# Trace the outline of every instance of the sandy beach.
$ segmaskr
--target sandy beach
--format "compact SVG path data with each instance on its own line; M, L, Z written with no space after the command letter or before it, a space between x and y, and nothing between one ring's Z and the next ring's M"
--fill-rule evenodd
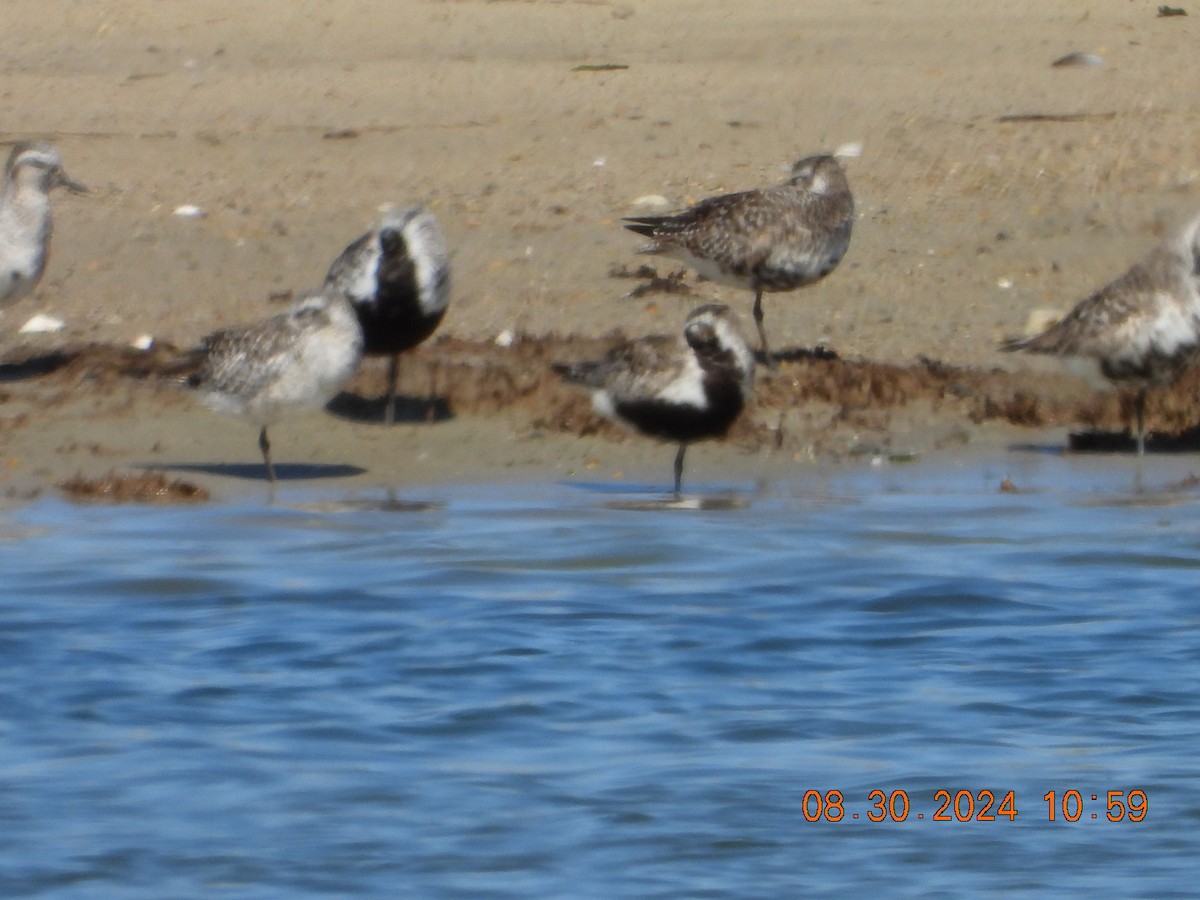
M55 194L52 259L39 289L0 317L0 491L14 498L50 490L65 477L153 467L205 483L220 497L257 489L259 457L251 428L209 412L159 377L154 359L126 348L148 334L166 355L217 328L277 313L294 293L318 284L336 253L374 221L380 204L425 202L438 215L453 251L453 305L438 336L405 360L403 422L387 429L378 420L383 363L370 360L330 412L297 417L271 430L285 483L401 486L439 480L539 477L668 479L671 450L604 425L547 371L550 360L599 352L620 334L676 333L692 306L728 301L749 322L751 295L684 276L687 293L626 296L639 281L612 274L647 263L667 275L672 261L634 255L639 240L619 226L640 196L660 194L676 208L715 193L775 183L797 157L861 142L862 155L845 163L859 212L848 258L825 282L765 301L771 338L791 359L760 378L755 402L728 442L689 453L689 479L739 478L867 457L973 453L1017 442L1063 443L1067 425L1121 430L1121 401L995 349L1040 310L1061 311L1119 273L1198 209L1200 100L1186 90L1200 25L1194 16L1158 17L1155 2L947 4L768 0L736 5L710 0L359 2L165 3L142 0L72 4L58 17L31 0L6 4L2 143L44 137L60 145L69 173L92 188L90 196ZM1196 379L1190 377L1149 406L1149 426L1176 435L1200 422ZM17 333L38 312L66 322L55 334ZM1070 52L1095 53L1102 65L1052 66ZM203 216L174 215L185 204Z

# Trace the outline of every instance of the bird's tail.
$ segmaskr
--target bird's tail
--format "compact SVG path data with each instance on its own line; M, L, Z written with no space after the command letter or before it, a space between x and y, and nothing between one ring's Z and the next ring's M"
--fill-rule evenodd
M1032 353L1053 354L1062 352L1064 341L1069 335L1062 326L1062 322L1058 322L1046 329L1033 334L1017 338L1010 338L1001 343L998 349L1003 352L1027 351Z
M640 235L650 238L654 238L656 230L666 221L666 217L637 217L623 219L624 227L629 230Z
M172 357L159 363L156 367L155 374L165 382L187 387L196 387L201 379L201 371L208 356L207 350L203 347L195 347L185 350L177 351Z
M1002 352L1014 352L1026 349L1031 345L1036 336L1032 337L1014 338L1006 340L999 345L998 349Z
M593 385L600 367L599 363L592 361L569 363L556 362L551 364L551 370L561 377L568 383L589 386Z

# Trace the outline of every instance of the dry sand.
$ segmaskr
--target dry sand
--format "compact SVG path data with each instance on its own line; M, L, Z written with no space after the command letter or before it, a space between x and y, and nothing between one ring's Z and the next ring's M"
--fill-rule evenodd
M814 461L917 452L956 454L1034 439L1051 445L1064 435L1016 431L1015 426L1121 426L1118 399L1094 397L1067 379L1019 372L1030 364L994 352L1038 308L1064 309L1131 263L1198 207L1200 98L1192 90L1200 17L1157 17L1155 2L884 3L861 0L689 0L230 2L180 3L140 0L64 4L52 17L41 0L5 2L1 139L50 138L61 146L70 173L94 188L91 197L56 196L53 258L39 290L0 318L0 491L24 496L74 475L153 465L189 473L223 496L257 488L257 449L249 427L208 413L119 349L143 333L182 347L217 327L277 312L280 296L315 285L338 250L373 221L380 203L429 203L453 246L454 297L441 337L413 354L404 374L411 422L384 429L372 404L343 396L332 413L287 420L272 431L284 477L311 484L400 485L448 479L643 475L667 483L671 451L644 441L627 441L586 414L586 402L545 375L548 359L599 350L616 328L628 335L676 331L691 306L719 298L748 314L751 296L686 277L691 294L624 297L635 283L609 276L614 267L670 263L633 256L638 239L618 227L636 197L660 193L677 207L712 193L773 183L796 157L861 141L864 154L846 165L860 212L849 255L832 277L808 290L766 298L768 328L778 348L834 347L841 360L798 359L761 380L758 400L728 445L698 448L689 455L689 479L732 478L763 470L797 472ZM1200 420L1193 379L1151 406L1152 426L1176 432ZM19 336L16 328L39 311L68 323L59 334ZM368 362L349 392L370 398L381 385L380 363ZM1052 67L1072 50L1099 54L1103 66ZM429 424L422 402L434 362L439 403ZM509 350L491 342L506 329L521 337ZM207 211L202 219L172 215L184 203Z

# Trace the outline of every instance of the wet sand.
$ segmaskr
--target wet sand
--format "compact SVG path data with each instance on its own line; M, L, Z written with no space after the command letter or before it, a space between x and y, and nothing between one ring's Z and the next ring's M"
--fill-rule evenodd
M440 336L412 355L404 369L405 421L390 430L377 421L383 364L370 360L329 413L297 417L271 429L285 484L417 485L431 481L520 477L669 480L671 449L626 436L590 415L585 397L557 384L545 364L601 351L617 334L676 333L689 308L712 299L731 303L748 321L751 296L684 276L687 293L626 296L639 282L610 274L645 262L668 274L670 261L633 255L639 240L619 227L637 197L658 193L678 207L713 193L775 182L796 157L861 141L864 154L846 164L860 213L847 260L820 285L764 301L773 342L795 358L759 379L756 401L727 443L689 452L689 482L804 471L815 464L938 453L947 458L1016 444L1061 445L1067 425L1115 432L1123 427L1120 397L1096 395L1052 370L994 351L1038 310L1062 310L1121 271L1197 209L1200 100L1181 88L1200 28L1195 17L1156 18L1155 6L1105 0L1083 7L1018 2L996 10L866 2L486 2L206 3L99 2L50 18L31 0L6 6L5 141L44 136L59 143L71 174L94 188L91 197L56 195L53 258L39 290L0 316L0 490L17 497L51 489L64 479L151 467L200 481L219 497L262 488L255 434L243 423L216 416L160 379L155 361L124 349L145 334L164 347L186 347L211 329L276 313L290 294L316 284L338 251L372 222L381 203L427 202L439 216L453 250L455 294ZM1149 404L1150 427L1173 436L1200 422L1194 377ZM39 311L65 320L62 333L19 336L19 326ZM1103 66L1053 67L1052 61L1075 50L1099 54ZM198 219L172 215L184 203L205 211ZM833 348L837 359L810 358L816 346ZM494 342L506 330L519 338L508 348Z

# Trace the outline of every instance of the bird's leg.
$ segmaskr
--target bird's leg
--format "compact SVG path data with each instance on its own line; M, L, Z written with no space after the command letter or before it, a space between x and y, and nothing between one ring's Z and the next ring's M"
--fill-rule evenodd
M677 452L674 464L674 493L677 500L681 497L681 487L684 459L687 447L687 443L681 443Z
M264 425L260 431L259 442L259 446L262 453L268 480L273 486L276 481L276 477L270 456L270 443L268 437L267 426Z
M1137 454L1139 457L1143 456L1145 451L1144 430L1144 413L1146 394L1146 388L1139 389L1135 399L1135 409L1137 433Z
M389 359L389 364L387 380L387 389L384 413L384 423L389 426L393 425L395 420L395 400L399 369L399 354L393 354Z
M766 366L771 369L775 369L775 362L770 352L763 322L764 317L762 305L762 288L756 289L753 315L760 339L760 351Z
M429 364L429 388L427 400L426 421L429 425L435 421L437 405L436 395L437 387L437 380L440 373L439 361L435 359Z

